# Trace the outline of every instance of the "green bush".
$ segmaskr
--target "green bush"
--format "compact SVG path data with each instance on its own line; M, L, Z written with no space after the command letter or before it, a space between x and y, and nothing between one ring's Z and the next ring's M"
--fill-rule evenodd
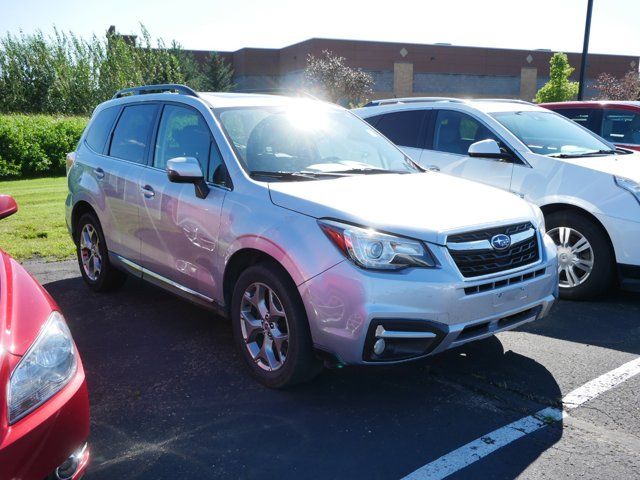
M65 173L65 158L67 153L75 149L83 130L87 123L87 119L83 117L71 117L36 115L0 115L0 179L61 175Z

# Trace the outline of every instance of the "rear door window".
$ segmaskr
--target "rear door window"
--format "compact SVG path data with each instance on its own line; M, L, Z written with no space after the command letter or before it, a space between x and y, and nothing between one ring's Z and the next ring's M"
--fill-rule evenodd
M408 111L395 112L383 115L374 126L390 140L397 145L412 148L422 148L421 134L425 115L425 110L406 110Z
M632 144L640 144L640 114L630 110L616 109L605 109L603 114L602 127L602 131L601 136L613 143Z
M146 163L146 154L151 134L155 121L158 108L158 104L140 104L125 107L114 130L110 148L109 155L121 159L142 164Z
M100 111L92 121L86 136L85 141L92 150L99 153L103 153L109 135L116 117L119 111L119 107L109 107Z

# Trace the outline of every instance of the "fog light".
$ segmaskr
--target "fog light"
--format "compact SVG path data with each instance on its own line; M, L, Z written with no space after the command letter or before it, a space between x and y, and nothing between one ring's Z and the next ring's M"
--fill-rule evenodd
M386 346L385 341L384 339L380 338L374 343L373 350L376 355L381 355L384 351Z

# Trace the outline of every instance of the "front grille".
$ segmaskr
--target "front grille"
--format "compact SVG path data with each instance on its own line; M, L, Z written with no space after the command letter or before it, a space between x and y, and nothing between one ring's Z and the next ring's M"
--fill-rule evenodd
M538 270L529 272L509 278L465 288L464 290L466 295L471 295L501 288L524 282L531 279L536 278L545 274L546 269L543 268Z
M524 222L524 223L492 228L467 232L451 235L447 237L447 243L458 243L485 240L490 240L494 235L501 234L511 235L525 231L535 227L529 222Z
M512 245L507 250L499 251L492 248L463 250L449 249L451 255L458 268L463 276L469 278L505 271L535 263L539 260L539 250L538 237L535 233L532 237ZM533 228L530 222L525 223L453 235L447 238L447 244L488 240L495 235L503 233L510 236Z

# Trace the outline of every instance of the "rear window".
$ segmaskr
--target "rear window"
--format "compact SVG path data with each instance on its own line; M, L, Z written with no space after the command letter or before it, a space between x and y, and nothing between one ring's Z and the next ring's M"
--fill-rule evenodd
M416 148L421 148L420 135L424 114L424 110L409 110L407 111L397 112L386 114L375 124L376 128L395 144L401 146Z
M119 107L110 107L100 111L96 116L92 122L87 133L85 140L91 149L99 153L103 153L106 142L116 117L119 111Z
M146 150L148 145L151 132L155 119L158 106L155 104L142 104L125 107L115 128L109 154L114 157L138 163L144 163Z

